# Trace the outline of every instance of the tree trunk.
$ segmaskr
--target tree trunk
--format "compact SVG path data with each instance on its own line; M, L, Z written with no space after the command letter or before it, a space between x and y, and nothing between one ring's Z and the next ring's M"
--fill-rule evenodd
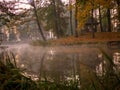
M46 39L42 30L41 27L38 15L37 16L37 11L34 1L32 6L34 7L34 11L36 18L37 23L38 25L39 31L41 35L43 40L46 41Z
M111 32L111 17L110 8L107 8L107 14L108 26L108 32Z
M93 15L93 8L91 12L92 20L92 24L91 22L92 26L92 38L95 38L95 31L94 25L93 21L94 23L93 18L94 20Z
M71 4L71 0L69 0L69 4L70 10L69 15L70 13L70 25L71 35L73 35L73 31L72 20L72 11Z
M120 24L120 0L117 0L117 7L118 11L117 9L118 15L118 19Z
M101 32L103 32L102 20L101 11L100 5L99 7L99 19Z
M58 39L59 37L60 39L59 30L58 23L58 19L57 15L56 8L55 0L52 0L54 9L55 22L55 31Z
M120 0L117 0L117 10L118 16L117 14L118 18L117 29L117 31L120 31Z
M76 0L75 7L75 37L78 37L77 26L78 26L77 23L78 25L77 18L78 8L77 4L77 0Z

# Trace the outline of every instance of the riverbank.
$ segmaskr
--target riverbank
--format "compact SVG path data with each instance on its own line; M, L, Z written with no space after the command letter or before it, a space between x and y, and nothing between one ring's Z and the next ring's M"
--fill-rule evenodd
M73 36L61 38L57 39L44 41L38 40L33 41L31 44L37 46L42 45L43 46L47 46L45 45L49 46L54 45L52 46L57 45L74 45L89 44L105 44L110 41L120 41L120 33L118 32L104 32L100 33L102 32L98 32L96 33L95 34L95 38L92 38L92 37L91 33L88 33L84 35L80 35L79 37L75 37Z

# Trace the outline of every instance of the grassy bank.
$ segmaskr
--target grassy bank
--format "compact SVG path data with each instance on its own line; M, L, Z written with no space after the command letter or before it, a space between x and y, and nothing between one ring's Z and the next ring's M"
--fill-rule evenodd
M39 45L37 46L42 45L43 46L58 45L72 45L87 44L101 44L99 43L103 44L108 42L109 41L120 41L120 33L118 32L104 32L100 33L99 32L95 33L95 38L92 38L92 37L91 33L88 33L84 35L81 35L78 37L77 38L72 36L58 39L53 40L49 40L45 42L43 41L37 40L32 42L31 44L34 45Z

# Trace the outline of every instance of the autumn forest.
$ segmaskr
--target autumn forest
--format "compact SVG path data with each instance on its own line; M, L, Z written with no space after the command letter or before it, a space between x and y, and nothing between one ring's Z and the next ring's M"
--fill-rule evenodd
M0 90L120 90L120 0L0 0Z

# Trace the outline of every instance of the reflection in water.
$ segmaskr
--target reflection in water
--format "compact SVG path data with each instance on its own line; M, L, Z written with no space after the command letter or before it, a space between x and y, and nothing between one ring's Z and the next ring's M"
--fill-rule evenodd
M52 49L51 49L47 52L51 55L54 55L55 53L56 52Z
M93 70L95 72L99 75L103 75L105 71L104 67L105 63L103 55L99 52L98 48L82 46L65 47L59 46L61 47L35 47L27 45L28 46L22 47L24 46L17 48L19 47L12 47L11 50L14 51L15 56L17 64L17 66L21 68L22 70L26 70L25 71L24 75L34 78L36 80L38 79L43 80L45 79L57 82L59 82L63 80L75 80L82 81L83 78L87 77L86 71L87 72L89 72L89 70ZM116 53L113 55L115 63L116 61L119 62L120 60L120 54Z
M26 66L23 64L21 64L20 67L23 68Z
M96 73L101 76L103 75L103 63L101 63L97 66L96 67Z
M96 67L96 71L97 75L102 76L104 73L105 75L104 70L104 65L105 61L103 60L104 58L103 54L101 53L98 54L98 59L100 62Z
M105 60L103 59L105 59L101 53L99 56L98 54L99 60L101 60L100 64L97 66L96 67L96 73L101 76L104 75L105 75L106 71L106 67L109 62L108 60L108 62ZM115 67L116 69L120 69L120 53L118 52L114 52L112 56L113 56L112 60L115 66L112 67Z
M114 62L116 65L120 65L120 53L119 52L115 52L113 56Z
M120 52L115 52L113 55L114 64L116 65L116 68L120 70Z

